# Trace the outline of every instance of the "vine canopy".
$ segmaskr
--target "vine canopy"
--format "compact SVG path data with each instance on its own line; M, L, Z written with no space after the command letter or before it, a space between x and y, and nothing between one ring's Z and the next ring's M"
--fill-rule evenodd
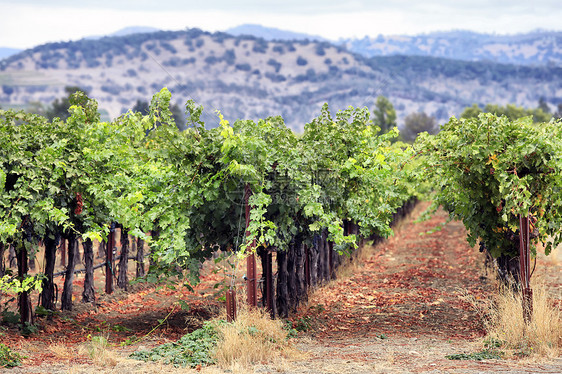
M461 219L468 231L468 242L474 246L479 238L494 257L505 255L513 257L517 254L519 216L529 216L531 221L531 242L534 252L536 244L543 243L546 255L562 241L560 229L562 221L562 123L558 121L534 124L530 116L511 121L507 118L483 112L476 118L461 119L451 118L437 135L420 134L413 148L422 156L424 167L419 176L431 181L434 188L433 209L441 205L450 213L451 219Z

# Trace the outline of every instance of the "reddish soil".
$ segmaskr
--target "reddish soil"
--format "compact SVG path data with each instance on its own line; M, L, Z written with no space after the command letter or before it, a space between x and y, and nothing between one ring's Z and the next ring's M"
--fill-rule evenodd
M397 227L395 236L373 246L368 246L347 270L341 271L337 279L311 293L307 304L292 319L293 325L305 330L295 342L306 357L289 362L255 366L238 372L333 373L445 373L488 373L499 372L522 373L562 373L562 360L535 362L513 360L457 361L446 360L445 355L479 350L475 343L485 335L481 317L467 299L487 300L495 291L483 265L484 257L467 244L462 223L450 222L442 230L429 234L425 233L446 221L446 213L440 212L427 221L416 224L415 220L428 204L422 203ZM101 295L95 306L79 303L81 290L76 287L76 306L72 312L57 313L51 321L39 319L39 332L26 339L13 327L0 327L1 342L27 355L23 366L10 372L95 372L96 368L87 356L76 349L92 336L103 334L113 344L112 348L122 357L142 346L146 347L173 340L198 327L206 320L218 314L225 306L216 298L214 285L225 280L221 273L215 274L206 267L202 283L192 293L181 286L174 290L138 284L127 292L119 291L111 295ZM560 305L562 290L561 260L539 258L536 274L542 276ZM118 366L103 369L104 372L177 372L172 368L160 368L122 358ZM175 301L182 299L190 305L189 311L183 311ZM139 342L121 348L120 342L142 338ZM60 346L68 346L68 355L61 353ZM100 271L96 286L103 287ZM214 367L205 372L222 372ZM153 331L162 319L167 320Z

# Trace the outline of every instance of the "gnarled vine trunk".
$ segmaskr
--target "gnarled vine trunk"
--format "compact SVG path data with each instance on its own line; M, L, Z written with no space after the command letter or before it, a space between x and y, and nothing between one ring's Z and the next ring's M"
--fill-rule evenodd
M304 243L299 240L295 243L296 261L295 271L296 279L296 288L297 298L298 302L297 307L301 304L306 303L308 299L307 296L307 281L305 271L305 264L306 256Z
M127 273L128 265L128 261L129 247L130 243L128 235L128 230L122 227L121 231L121 235L120 239L121 247L119 262L118 267L119 270L117 282L118 287L124 290L127 290L128 282L128 277Z
M276 300L278 315L282 318L288 318L288 300L289 298L287 281L288 283L287 264L287 255L286 251L278 251L277 254L278 271L277 286L277 296Z
M82 302L87 303L95 303L94 274L93 263L94 261L93 244L90 239L86 239L82 244L84 253L85 273L84 287L82 295Z
M45 254L44 252L45 264L45 278L42 283L41 302L42 307L48 310L54 311L56 307L55 304L55 286L53 274L56 262L57 242L56 238L52 238L46 235L44 240Z
M4 243L0 243L0 278L4 276L5 274L5 266L4 257L5 247ZM0 292L0 302L2 298L2 295Z
M144 277L145 273L144 256L144 240L138 237L137 242L136 263L136 276L137 278Z
M13 244L10 244L9 247L8 259L9 267L12 268L16 267L17 265L16 253Z
M20 316L20 323L24 326L27 324L33 324L32 308L30 299L29 292L25 291L18 294L18 304ZM18 278L22 281L27 276L28 270L28 259L27 252L24 246L22 244L21 247L16 250L16 255L18 270Z
M287 255L287 278L288 302L288 306L291 313L297 312L296 311L298 301L297 296L296 268L296 260L295 245L294 241L289 244Z
M68 265L65 272L65 277L63 290L61 298L61 310L72 310L72 297L75 262L76 250L77 244L76 235L72 232L68 237Z

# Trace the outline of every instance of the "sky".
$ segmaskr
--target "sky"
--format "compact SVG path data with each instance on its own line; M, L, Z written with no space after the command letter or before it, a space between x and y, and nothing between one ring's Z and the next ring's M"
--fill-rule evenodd
M317 35L333 40L344 38L384 35L411 35L435 31L466 30L484 33L513 34L538 30L561 31L562 9L560 0L395 0L374 1L360 0L288 0L276 1L258 0L167 0L161 1L131 0L20 0L12 1L0 0L0 47L28 48L49 42L75 40L94 35L107 35L128 26L150 26L165 30L180 30L197 27L206 31L222 31L235 26L249 23Z

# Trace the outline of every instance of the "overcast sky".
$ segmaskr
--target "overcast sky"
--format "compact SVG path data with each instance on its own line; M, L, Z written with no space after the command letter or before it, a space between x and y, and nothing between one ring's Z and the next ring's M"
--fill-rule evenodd
M177 30L195 27L208 31L220 31L246 23L251 23L312 34L335 40L348 37L425 33L433 31L468 30L487 33L510 34L532 31L538 29L561 31L562 7L560 0L396 0L373 1L361 0L285 0L281 1L253 0L168 0L158 1L136 0L107 0L91 1L69 0L20 0L12 1L0 0L0 47L29 48L46 42L76 40L86 36L108 34L128 26L151 26L166 30Z

